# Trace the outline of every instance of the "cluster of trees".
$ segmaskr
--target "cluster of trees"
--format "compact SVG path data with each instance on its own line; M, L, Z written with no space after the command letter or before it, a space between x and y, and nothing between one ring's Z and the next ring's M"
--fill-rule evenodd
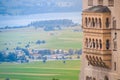
M44 40L39 40L35 41L36 46L37 45L44 44L47 42ZM24 46L26 47L24 48L29 48L31 44L31 43L35 43L34 42L30 42Z
M56 30L56 29L60 30L62 26L63 27L72 27L77 25L79 25L75 23L71 20L65 19L61 20L52 20L40 21L36 21L32 22L29 24L27 25L30 26L34 26L36 28L42 28L46 31Z
M7 54L1 51L0 52L0 62L15 62L19 60L26 60L26 59L25 55L18 57L16 53L14 52L10 52Z
M28 48L33 44L37 45L44 44L47 42L44 40L36 40L35 42L31 41L32 42L28 42L25 44L24 45L24 48ZM19 45L15 48L14 47L15 50L21 48L19 47L18 46L23 44L22 42L17 42L17 45ZM4 43L4 45L9 45L9 46L13 44L10 42L6 42L8 43ZM4 49L9 50L9 48L7 47Z
M31 59L35 59L34 56L34 54L38 54L40 56L37 56L39 60L40 59L46 60L48 58L43 56L49 55L58 54L62 54L62 58L65 58L65 56L70 56L76 54L79 56L76 58L80 58L81 53L82 55L82 50L80 49L81 50L77 50L69 49L68 51L60 50L62 49L52 50L47 49L39 50L34 50L33 48L32 53L33 54L30 54L31 50L30 52L27 48L24 48L16 47L15 51L11 52L0 51L0 62L14 62L21 61L28 62L28 58Z
M20 51L23 51L23 54L19 56L19 54L15 52L6 52L0 51L0 62L15 62L19 61L24 62L28 62L27 58L25 57L28 56L29 56L29 51L27 49L23 49Z
M36 43L37 44L41 45L39 44L45 44L47 42L44 40L37 40Z
M47 42L44 40L37 40L35 43L36 45L45 44ZM33 43L35 42L30 42L24 46L26 47L24 48L29 48L32 43Z
M0 27L0 29L15 29L24 28L28 26L6 26L4 27Z

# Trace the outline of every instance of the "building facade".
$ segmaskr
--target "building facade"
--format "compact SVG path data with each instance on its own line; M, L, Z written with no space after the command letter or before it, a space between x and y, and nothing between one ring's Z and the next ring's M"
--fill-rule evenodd
M82 21L82 25L84 37L83 38L83 48L82 61L82 65L80 77L80 80L120 80L120 0L83 0L83 4Z

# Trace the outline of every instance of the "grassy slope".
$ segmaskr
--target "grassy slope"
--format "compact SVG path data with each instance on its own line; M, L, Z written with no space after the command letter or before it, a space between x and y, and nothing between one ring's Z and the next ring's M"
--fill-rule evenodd
M10 79L11 80L53 80L51 79L55 78L59 80L78 80L79 76L80 68L80 60L69 60L71 61L66 61L66 65L65 63L64 65L62 61L49 61L46 63L45 64L41 62L34 62L22 64L10 63L4 63L0 64L0 80L6 80L4 79L9 77ZM48 75L45 75L46 74Z
M23 47L29 42L33 42L35 43L31 43L30 46L31 46L30 48L38 49L42 48L57 49L71 49L69 48L76 49L80 49L82 45L81 41L82 39L82 32L72 32L74 31L70 29L58 31L49 32L39 31L41 30L37 31L33 29L24 29L22 30L11 31L1 32L0 35L0 50L4 49L8 47L10 49L12 49L16 47L16 46L20 46ZM38 40L45 40L46 42L46 44L36 45L35 42L36 41ZM22 42L22 44L18 44L18 42ZM49 35L52 33L54 35ZM3 44L7 43L7 45L5 45Z

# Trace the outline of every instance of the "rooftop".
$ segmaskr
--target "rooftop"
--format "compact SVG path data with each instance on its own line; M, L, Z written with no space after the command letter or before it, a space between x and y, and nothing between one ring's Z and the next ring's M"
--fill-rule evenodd
M87 9L83 10L83 12L94 12L101 13L105 13L108 12L106 13L111 12L110 9L106 6L99 5L97 6L93 6Z

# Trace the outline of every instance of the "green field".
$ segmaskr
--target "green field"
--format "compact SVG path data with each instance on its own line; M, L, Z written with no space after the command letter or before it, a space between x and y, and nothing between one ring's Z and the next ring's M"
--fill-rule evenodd
M67 60L65 64L61 61L48 61L45 63L40 62L42 61L37 62L25 63L21 64L15 63L1 63L0 66L0 80L6 80L4 79L9 78L11 80L77 80L79 79L80 69L80 60Z
M82 47L82 32L76 32L72 31L76 28L69 28L61 30L56 31L52 31L46 32L40 29L41 30L37 30L33 28L25 28L21 29L5 30L0 32L0 51L2 50L6 50L7 47L10 50L12 50L18 46L24 48L29 42L30 44L30 49L43 49L45 48L53 50L58 49L68 50L69 49L81 49ZM80 67L80 60L70 60L66 61L66 64L65 64L61 61L48 61L45 64L40 61L38 62L33 62L20 64L16 63L1 63L0 66L0 80L5 80L6 78L10 78L10 80L77 80L79 79ZM47 42L44 44L37 45L34 43L38 40L44 40ZM22 44L17 44L20 43Z
M43 48L52 49L65 49L63 50L68 49L81 49L82 43L81 44L82 40L82 32L74 32L73 29L75 28L69 28L57 31L52 31L46 32L42 30L36 30L33 28L27 28L29 29L25 28L27 29L10 30L7 30L0 32L0 50L6 50L4 49L9 48L9 50L11 50L17 47L18 46L24 48L26 44L27 45L30 41L30 48L33 49L39 49ZM45 40L46 42L46 44L36 45L35 42L36 41L38 40ZM21 42L21 44L17 44L20 42Z

